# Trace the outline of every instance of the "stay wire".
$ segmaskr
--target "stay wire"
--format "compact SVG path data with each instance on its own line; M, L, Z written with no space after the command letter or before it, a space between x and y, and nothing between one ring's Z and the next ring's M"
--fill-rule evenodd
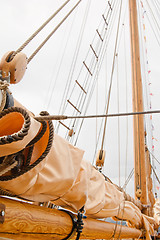
M159 165L160 165L160 162L158 160L151 151L148 150L149 152Z
M104 121L104 119L102 119L101 124L99 130L99 131L96 147L94 153L93 162L96 156L98 146L100 139L101 134ZM113 20L111 25L110 25L111 27L112 25L110 34L108 38L108 39L105 40L107 41L106 48L104 50L103 57L103 59L105 55L107 50L109 39L110 41L112 30L113 32L113 26L115 23L116 16L113 15L113 19L111 20ZM106 101L104 109L104 112L106 112L107 100L107 95L106 97ZM118 3L116 7L115 5L115 14L117 13L118 9Z
M121 176L121 167L120 169L121 163L121 157L120 144L121 140L120 142L120 120L118 117L118 124L117 122L118 126L118 132L117 130L118 134L118 160L119 174L118 179L119 177L119 186L121 186L121 180L120 182ZM117 56L117 101L118 113L120 112L119 109L120 111L119 100L120 102L119 91L120 91L119 88L119 65L118 52L116 58Z
M88 76L86 76L86 80L85 81L82 85L82 86L86 91L87 92L88 94L89 89L87 89L87 91L86 89L87 85L88 85L89 88L91 87L91 84L87 84L88 83ZM81 95L81 98L79 102L80 104L81 102L81 106L82 106L84 101L85 101L86 95L83 100ZM74 110L74 112L77 116L79 114ZM81 108L79 104L78 105L78 101L77 103L79 108L80 107ZM80 74L79 75L77 79L78 80L80 76ZM78 121L76 121L77 125L76 123L77 126L78 123ZM100 48L101 49L100 47L99 52L101 52ZM73 124L75 125L75 122L75 120ZM81 73L82 69L81 69L80 73ZM72 96L68 97L71 98L71 97ZM70 139L73 140L73 139L74 138ZM108 17L108 12L107 15ZM73 89L72 92L73 94ZM75 126L75 128L74 129L77 127ZM95 36L97 36L96 34ZM84 67L83 65L82 67ZM104 23L104 20L103 21ZM89 50L90 52L90 49ZM87 55L88 57L88 54ZM95 56L94 57L95 59ZM91 65L92 67L92 64ZM92 89L93 91L93 88Z
M109 35L106 35L105 39L104 37L104 44L105 42L104 46L105 46L102 50L101 55L100 53L99 58L102 60L99 63L99 70L101 69L103 61L107 48L109 40L111 36L111 32L110 30ZM95 80L94 83L92 86L91 91L90 89L90 94L88 98L88 99L84 113L84 115L86 115L87 109L88 109L91 98L92 95L95 87ZM79 129L77 136L77 138L75 142L75 146L77 144L78 138L80 134L80 130L81 131L84 120L85 119L82 119ZM99 134L96 146L94 157L95 159L95 156L99 140L100 136L100 134ZM116 11L115 0L113 4L112 11L113 9L115 13ZM111 21L111 25L113 25L113 19L115 20L115 18L113 18L113 15L112 13L112 18L110 19ZM109 24L108 27L110 26ZM112 27L111 29L113 29ZM101 127L102 129L102 126ZM94 159L93 160L94 162Z
M151 167L156 178L159 184L160 184L160 179L159 179L157 174L154 168L153 167L152 165Z
M83 83L84 84L81 84L84 90L85 88L86 92L88 92L88 88L86 91L87 86L88 78L86 77ZM69 98L70 99L73 93L73 91L75 87L76 83L75 83L70 95ZM86 60L90 52L90 48L87 53L86 57L84 61L86 62ZM81 69L78 78L77 76L77 80L79 80L80 75L84 66L84 64ZM66 111L67 105L68 104L66 104L63 109L63 112L61 113L64 113L65 109ZM95 35L93 40L92 43L92 45L95 38L96 35ZM82 102L82 99L79 101ZM79 105L77 108L79 109ZM91 65L92 67L92 64ZM77 107L77 104L76 105Z
M159 39L160 37L156 35L158 34L159 35L158 33L153 26L149 16L147 12L145 10L145 15L146 13L147 18L152 30L155 37L159 46L160 46L160 42ZM151 15L152 15L152 14L151 13Z
M115 46L114 55L112 69L111 76L111 80L109 89L108 98L106 113L106 114L108 113L110 100L112 86L113 78L113 76L115 64L116 55L117 47L119 32L120 21L121 17L122 5L122 0L121 0L120 9L118 23L118 25L116 39ZM105 118L104 129L103 134L101 148L101 152L103 149L104 141L105 137L106 127L107 122L107 118Z
M81 28L78 39L76 49L74 53L74 55L72 63L69 74L67 84L65 88L65 90L63 95L64 97L65 95L63 103L62 101L61 104L60 110L61 108L62 110L62 106L64 106L64 102L66 102L67 98L67 94L69 90L71 85L71 81L73 76L74 71L77 61L77 60L79 53L82 41L81 41L83 37L86 23L88 15L91 2L92 1L89 1L86 7L86 9L84 15L83 21L81 27ZM64 109L63 107L62 113L64 113Z

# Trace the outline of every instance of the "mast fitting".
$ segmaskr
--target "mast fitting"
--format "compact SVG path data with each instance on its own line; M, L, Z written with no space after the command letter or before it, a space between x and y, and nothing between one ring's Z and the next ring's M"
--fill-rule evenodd
M103 150L99 150L97 156L96 162L96 166L101 167L103 167L105 158L105 151Z
M139 200L142 195L142 191L139 187L136 191L136 196Z

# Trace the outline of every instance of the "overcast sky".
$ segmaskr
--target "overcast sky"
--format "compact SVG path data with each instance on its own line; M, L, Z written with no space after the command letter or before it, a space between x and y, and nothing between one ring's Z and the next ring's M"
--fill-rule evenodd
M74 53L74 48L78 40L79 30L81 27L86 7L91 2L83 38L83 43L81 46L79 54L80 62L76 66L76 74L78 75L88 50L100 21L102 20L102 15L106 6L106 0L83 0L79 7L53 36L43 48L29 64L25 75L22 81L11 88L15 97L30 110L37 114L42 110L49 110L50 114L58 114L59 99L63 92L63 85L69 73L69 66L72 62L72 57ZM46 19L53 14L64 1L54 0L30 0L26 1L18 0L0 0L1 6L1 14L0 27L1 31L0 48L1 58L6 52L17 50ZM118 140L112 136L118 136L118 126L117 120L113 119L109 121L107 130L106 149L106 163L104 171L106 174L118 183L118 170L119 154L122 162L121 166L122 182L122 186L124 182L126 155L128 160L127 167L127 173L129 174L133 166L133 152L132 139L128 139L128 151L126 154L126 129L126 117L119 121L121 131L120 146L121 150L118 149ZM150 27L146 28L141 37L146 36L147 42L146 46L147 52L148 70L150 71L148 79L151 83L149 88L150 93L149 100L152 104L152 110L156 109L160 109L160 84L159 65L160 49L153 35ZM92 161L94 147L90 149L90 145L94 145L96 137L92 135L97 123L92 120L87 120L89 124L85 126L85 130L81 135L78 146L86 150L86 158ZM29 57L47 35L56 25L73 5L76 1L72 1L66 7L49 25L49 26L22 51ZM153 116L154 134L154 140L153 144L155 149L155 156L160 160L160 115ZM124 112L126 111L125 93L125 79L126 72L123 71L121 77L122 82L119 87L120 101L123 107L119 107L119 111ZM126 39L127 58L129 53L129 45L128 26L125 24L125 32L121 30L122 34L119 48L121 49ZM110 109L110 113L114 113L118 111L117 100L114 96L111 97L112 103ZM58 88L52 97L50 105L48 105L49 101L50 91L54 89L54 84L55 78L59 80L55 85ZM107 66L100 78L108 81L110 75ZM108 66L113 60L111 55L109 55L110 47L107 56L104 61L104 65ZM131 111L131 87L129 87L128 94L128 111ZM128 19L128 15L124 13L129 9L125 3L122 15L125 20ZM123 54L120 58L119 70L124 67L125 62ZM90 114L96 114L94 101L89 109ZM129 136L132 136L132 121L128 123L129 129ZM130 60L127 60L127 77L129 80L130 70L128 66ZM111 46L115 44L115 36L112 40ZM157 172L159 176L160 167L157 164ZM134 188L130 186L128 190L130 193ZM147 24L147 18L144 17L144 24ZM59 74L58 70L60 65L62 65ZM115 72L115 79L119 78ZM99 106L99 113L101 113L101 106ZM121 29L124 27L121 21ZM118 22L115 19L115 24ZM152 37L150 41L149 36Z

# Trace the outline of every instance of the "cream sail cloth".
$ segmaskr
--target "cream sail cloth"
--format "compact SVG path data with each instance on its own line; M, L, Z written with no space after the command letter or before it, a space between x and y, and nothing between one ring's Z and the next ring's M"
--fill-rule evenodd
M83 160L83 151L73 146L59 136L55 134L52 147L46 158L29 171L14 179L6 181L0 181L0 187L8 190L22 197L33 201L44 202L51 200L56 204L74 211L78 210L85 205L86 214L92 217L98 218L111 217L116 217L128 220L133 226L138 227L145 225L149 233L153 232L152 226L148 221L141 213L141 212L133 203L125 201L124 197L122 192L118 191L114 185L104 179L103 175L96 170L89 162ZM18 141L10 144L0 145L0 151L2 157L5 154L9 155L24 148L36 135L39 130L40 126L39 122L36 122L31 116L31 125L27 136L22 141ZM152 218L150 222L155 222Z

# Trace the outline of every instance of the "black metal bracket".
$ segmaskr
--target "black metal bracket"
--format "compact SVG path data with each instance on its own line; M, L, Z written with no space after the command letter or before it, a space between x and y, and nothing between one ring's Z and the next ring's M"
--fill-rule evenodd
M79 240L80 236L80 235L82 232L83 227L84 223L83 222L83 218L86 218L86 216L84 216L84 207L83 207L78 211L77 218L75 216L72 212L69 211L64 209L60 209L60 211L66 212L71 218L73 224L71 232L69 233L67 237L62 240L65 240L70 239L77 231L77 235L76 240Z

